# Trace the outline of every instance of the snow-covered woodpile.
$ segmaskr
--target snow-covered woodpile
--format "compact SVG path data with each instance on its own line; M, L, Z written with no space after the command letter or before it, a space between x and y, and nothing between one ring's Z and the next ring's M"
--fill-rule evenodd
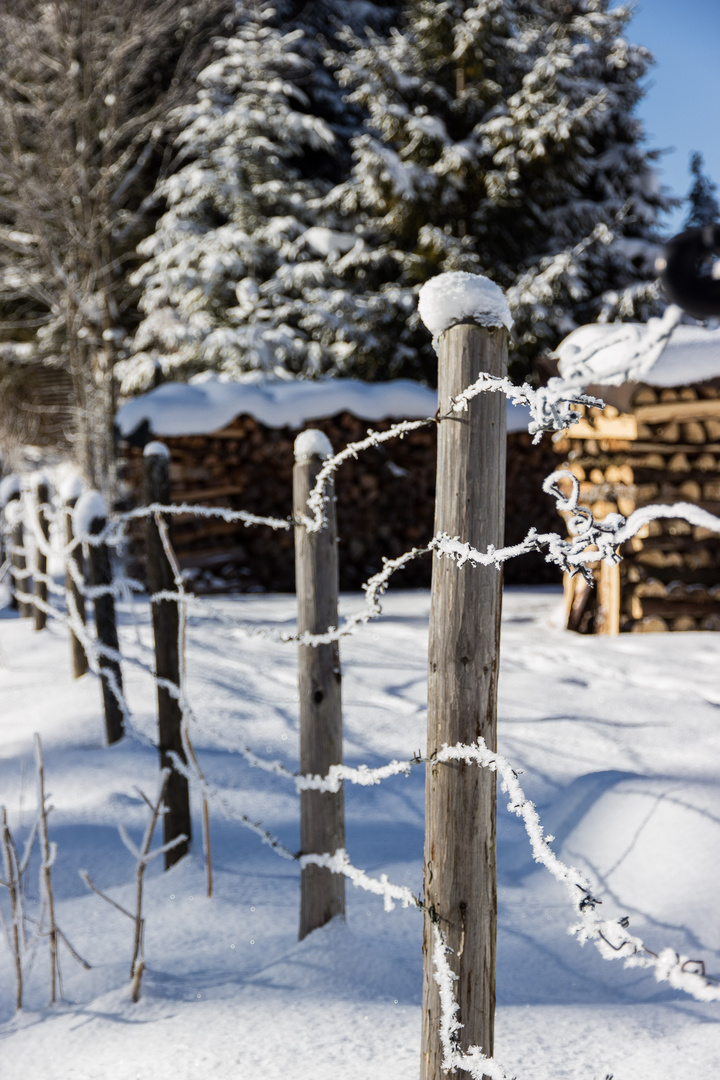
M293 443L300 430L309 426L323 430L336 452L365 435L368 428L386 430L399 418L433 416L437 405L435 392L403 380L384 384L364 384L354 380L226 383L212 380L188 386L168 384L132 401L117 414L127 506L141 501L142 445L152 437L160 438L171 451L172 502L228 507L282 518L291 515ZM371 450L341 466L336 485L341 589L356 589L389 558L426 543L432 535L435 491L436 430L433 424ZM294 586L293 533L275 532L185 514L174 517L173 538L182 569L188 571L197 591L293 590ZM561 524L551 499L540 491L542 478L553 469L556 460L548 439L536 447L525 430L512 430L508 436L508 474L506 542L519 542L531 524L556 531ZM506 580L517 583L558 581L558 571L530 554L507 565ZM411 588L430 583L430 557L408 564L396 585ZM139 532L133 549L140 563L143 549ZM510 418L510 428L520 427L525 417Z
M642 349L642 335L611 344L611 328L581 328L559 348L561 374L566 375L575 351L587 353L594 339L600 353L588 358L588 390L606 401L606 409L587 408L581 421L567 430L554 446L580 483L581 501L599 521L614 512L627 516L642 506L689 502L716 514L720 513L720 332L680 325L649 357ZM603 563L595 572L595 588L590 588L579 575L565 579L567 627L585 632L614 633L621 631L720 630L720 538L708 529L671 518L651 522L619 549L623 560L615 567ZM625 349L627 357L635 350L635 378L609 385L604 359Z

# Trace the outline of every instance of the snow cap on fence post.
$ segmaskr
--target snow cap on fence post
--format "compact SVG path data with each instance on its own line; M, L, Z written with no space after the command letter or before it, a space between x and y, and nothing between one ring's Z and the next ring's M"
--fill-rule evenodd
M433 336L433 344L436 348L439 336L454 325L468 321L489 328L504 327L511 329L513 321L505 295L499 286L483 275L459 271L438 274L423 285L418 295L418 312L424 324Z
M93 533L92 526L93 522L99 520L104 521L107 517L107 510L104 498L98 490L91 490L81 494L76 503L72 514L74 536L79 539L84 540Z
M324 459L333 456L333 449L328 437L320 429L306 429L297 436L294 445L294 456L296 463L316 456Z
M170 451L166 444L159 441L150 441L145 447L143 451L143 458L156 457L170 458Z

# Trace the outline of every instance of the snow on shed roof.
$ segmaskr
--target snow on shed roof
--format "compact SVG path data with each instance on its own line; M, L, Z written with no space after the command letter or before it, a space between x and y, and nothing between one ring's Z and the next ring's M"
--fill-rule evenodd
M584 385L617 386L627 382L641 382L660 387L680 386L720 377L720 329L711 330L698 325L676 325L668 335L669 322L664 319L652 319L646 324L629 323L619 324L594 324L580 327L571 333L557 348L560 375L566 380L582 374Z
M147 424L148 434L156 437L207 434L222 429L238 415L250 415L266 426L301 428L308 422L347 411L361 419L374 422L384 419L417 419L433 416L437 408L437 392L410 380L397 380L381 383L367 383L354 379L287 380L255 377L231 382L212 376L194 380L190 384L168 383L129 401L118 410L115 423L121 437L128 438L143 424ZM527 409L508 405L508 431L526 430L530 415Z

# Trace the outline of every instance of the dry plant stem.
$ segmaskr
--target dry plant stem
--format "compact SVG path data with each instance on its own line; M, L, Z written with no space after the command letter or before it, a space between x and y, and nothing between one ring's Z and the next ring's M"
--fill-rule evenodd
M191 760L199 771L199 766L189 735L187 708L184 690L186 663L186 595L181 570L171 542L168 523L156 512L154 517L162 547L171 571L177 594L178 627L177 632L178 679L177 683L178 699L181 715L181 737L187 760ZM213 875L208 796L203 792L202 798L203 814L203 843L206 862L207 897L211 899L213 891Z
M41 894L47 907L49 927L48 932L50 952L50 969L51 1003L56 1002L58 969L57 946L58 936L55 918L51 869L54 857L48 837L46 797L44 787L44 764L40 736L35 733L35 753L38 788L38 813L41 856Z
M169 777L169 770L163 770L160 789L156 803L151 806L151 818L146 830L138 862L136 874L136 906L134 943L130 971L130 976L133 981L133 1001L138 1001L142 971L138 975L138 967L144 967L144 960L142 954L144 935L144 920L142 913L144 876L149 858L150 848L155 829L159 818Z
M17 1011L22 1009L23 985L20 919L20 877L17 864L17 860L8 825L6 807L0 807L0 826L2 833L3 863L5 878L0 880L0 884L8 888L10 897L11 915L11 937L10 946L13 954L15 974L15 1002Z
M144 956L144 920L142 912L144 876L147 865L155 857L165 853L169 847L183 844L188 839L183 835L176 837L151 853L150 849L153 837L161 812L170 770L165 768L160 775L160 786L156 800L153 804L142 791L137 791L151 811L151 817L146 828L141 848L137 849L129 838L123 827L120 825L120 834L124 844L137 860L136 877L136 904L134 914L115 901L93 883L87 871L81 870L80 875L89 888L112 906L134 922L133 952L130 966L131 994L133 1002L139 1001L141 979L145 967Z

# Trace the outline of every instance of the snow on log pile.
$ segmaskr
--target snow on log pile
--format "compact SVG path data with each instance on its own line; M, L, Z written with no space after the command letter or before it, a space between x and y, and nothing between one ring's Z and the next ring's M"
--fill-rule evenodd
M117 414L117 427L124 458L121 471L126 488L125 509L140 503L142 445L154 438L161 439L171 451L172 502L222 506L283 518L291 515L293 444L299 432L310 425L326 434L336 452L365 435L368 428L385 431L399 418L433 417L437 407L436 392L407 380L370 384L354 380L289 381L252 378L232 383L213 378L186 384L166 384L127 403ZM389 558L394 558L415 545L425 544L433 534L436 442L435 425L429 425L346 462L336 480L341 590L356 589ZM241 525L185 515L174 518L173 537L181 566L197 591L294 590L293 533L247 530ZM541 482L557 463L548 437L536 447L527 431L526 410L508 406L508 480L506 542L516 542L525 536L529 523L557 530L558 519L552 500L542 493ZM557 571L535 553L513 562L505 570L508 581L557 581ZM431 559L410 563L397 584L412 587L429 584ZM142 561L139 531L132 552Z
M605 401L606 409L586 408L582 420L564 432L554 445L580 483L581 501L598 521L614 512L626 516L643 505L691 502L715 514L720 513L720 331L679 324L663 335L661 321L653 319L649 325L585 326L572 333L557 350L562 378L575 378L582 370L585 389ZM565 580L568 627L585 632L684 630L720 630L720 539L709 530L678 519L655 520L619 549L623 561L617 566L601 565L596 571L596 588L591 590L579 576Z

